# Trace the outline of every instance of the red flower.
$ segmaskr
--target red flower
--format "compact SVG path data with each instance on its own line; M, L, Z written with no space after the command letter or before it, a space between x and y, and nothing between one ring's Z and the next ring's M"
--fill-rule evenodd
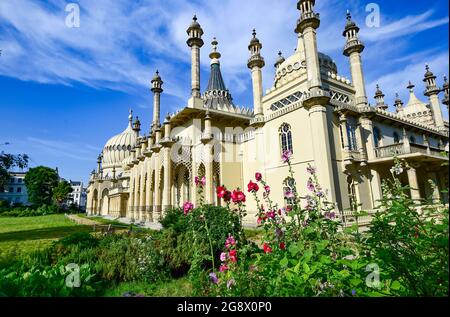
M258 172L255 174L256 181L258 181L258 182L262 180L262 174Z
M216 190L217 196L220 198L224 198L224 197L226 194L226 188L223 186L218 186Z
M279 246L281 250L285 250L286 246L286 245L283 241L282 244L281 242Z
M227 190L225 193L223 198L225 202L229 202L231 200L232 194L231 192Z
M265 253L267 254L272 252L272 248L266 243L264 243L263 247L264 253Z
M267 218L273 218L271 219L275 218L275 213L272 209L272 211L266 213Z
M258 184L254 183L251 180L248 185L248 192L256 192L260 189L259 188Z
M241 203L246 201L246 197L244 193L243 192L238 190L234 190L232 194L231 195L232 202L236 204Z
M237 251L235 250L231 250L229 253L229 257L231 262L237 262Z
M228 270L228 266L226 264L222 264L219 269L220 272L224 272L224 271Z

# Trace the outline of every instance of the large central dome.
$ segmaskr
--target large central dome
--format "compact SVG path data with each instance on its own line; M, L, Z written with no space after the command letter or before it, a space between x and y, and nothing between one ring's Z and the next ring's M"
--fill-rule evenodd
M132 124L132 114L130 114L128 127L121 133L113 137L108 141L104 147L103 152L102 166L105 172L105 175L107 175L108 170L114 167L117 169L121 169L123 160L131 155L131 150L133 149L137 142L139 135L138 131L134 131Z

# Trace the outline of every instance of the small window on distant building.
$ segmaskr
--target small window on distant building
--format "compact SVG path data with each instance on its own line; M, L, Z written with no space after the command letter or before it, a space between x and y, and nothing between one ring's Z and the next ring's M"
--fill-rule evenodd
M10 183L14 183L14 178L10 178Z
M17 193L21 193L22 192L22 188L21 187L17 187Z
M19 178L18 181L18 183L22 183L23 179Z
M396 144L400 143L400 137L398 133L396 132L393 133L394 143Z
M14 192L14 188L12 187L10 187L9 190L10 193L13 193Z

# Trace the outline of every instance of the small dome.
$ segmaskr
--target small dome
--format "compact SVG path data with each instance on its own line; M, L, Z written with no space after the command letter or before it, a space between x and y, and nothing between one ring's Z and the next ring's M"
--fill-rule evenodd
M274 66L277 67L283 63L284 61L285 63L285 59L282 55L282 52L280 51L279 50L278 57Z
M102 165L104 169L112 169L113 167L120 168L122 167L122 161L126 158L130 156L132 150L137 143L138 136L137 132L133 130L132 123L131 119L127 128L121 133L113 137L108 141L104 147L103 152L103 156Z

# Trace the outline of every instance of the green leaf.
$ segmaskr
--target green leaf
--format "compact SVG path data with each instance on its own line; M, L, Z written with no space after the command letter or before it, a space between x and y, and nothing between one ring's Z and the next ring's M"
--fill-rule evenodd
M394 290L399 290L402 286L400 282L396 281L395 281L391 284L390 288Z
M286 255L280 262L280 265L283 267L287 267L289 263L289 261Z

